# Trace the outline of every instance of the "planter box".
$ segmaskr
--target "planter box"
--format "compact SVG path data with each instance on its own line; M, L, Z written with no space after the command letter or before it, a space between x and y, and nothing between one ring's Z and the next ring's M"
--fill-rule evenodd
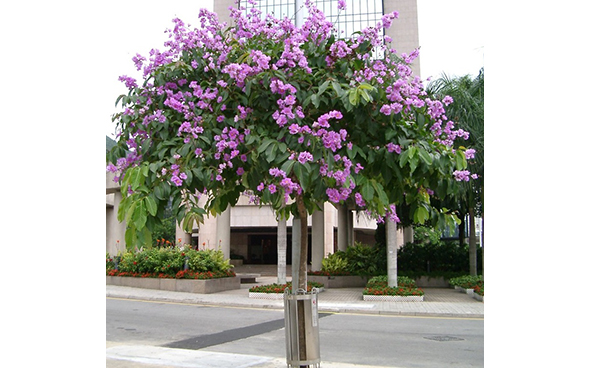
M265 299L278 300L282 300L284 297L284 293L271 293L253 292L249 292L249 298ZM323 286L322 288L318 288L318 293L323 292L325 288Z
M484 296L482 296L476 293L474 293L473 296L476 300L484 302Z
M324 284L324 288L340 288L365 287L370 277L364 276L328 276L308 275L307 277L308 281L318 282Z
M474 289L472 288L466 289L459 286L455 286L455 290L465 293L469 295L474 295Z
M283 293L269 293L253 292L249 292L249 298L263 299L272 300L281 300L285 297Z
M418 296L400 296L378 295L363 295L363 301L377 301L400 302L424 302L424 295Z
M203 280L181 279L140 278L135 277L106 276L106 285L124 286L151 289L206 294L215 293L228 290L240 289L240 279L236 277L227 277Z
M447 288L450 286L448 281L443 277L435 277L422 276L415 278L415 280L417 287L422 288L428 287L441 288Z

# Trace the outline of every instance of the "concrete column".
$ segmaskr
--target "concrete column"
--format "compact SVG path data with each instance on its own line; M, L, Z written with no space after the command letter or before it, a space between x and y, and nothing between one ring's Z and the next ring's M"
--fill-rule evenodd
M411 225L403 228L403 245L410 242L411 244L414 240L414 231Z
M106 195L106 200L107 204L106 211L106 250L111 256L115 256L120 252L125 252L126 250L125 235L126 225L125 221L121 222L117 221L117 215L122 196L119 190L112 191Z
M191 243L191 234L185 232L182 228L178 223L175 223L175 245L178 246L182 247L185 245L190 245Z
M342 205L338 205L338 224L337 237L338 251L345 251L348 245L348 232L347 227L348 229L347 211L346 206Z
M322 266L322 260L324 257L324 224L324 211L317 211L312 214L312 249L311 260L312 258L311 269L313 271L320 271Z
M296 294L295 293L298 283L299 277L299 268L301 241L301 231L300 224L301 220L298 218L294 218L292 222L292 259L291 263L292 283L292 294Z
M393 39L392 45L397 51L398 55L404 53L409 54L419 47L418 12L417 0L399 0L395 1L383 1L384 6L383 10L385 15L394 11L399 11L399 18L392 22L392 26L384 32L389 36ZM416 58L411 65L411 67L415 75L420 75L420 58Z
M277 234L278 237L277 240L278 263L277 268L277 284L284 284L287 282L286 273L287 232L287 219L280 217L278 221Z
M397 243L396 239L397 235L396 226L396 222L386 218L386 231L387 253L387 262L388 282L388 286L393 287L397 287Z
M355 244L354 225L354 215L352 210L346 209L347 223L347 246L352 246Z
M230 255L230 247L231 219L231 207L228 207L227 209L216 217L216 242L215 249L221 249L226 259L229 259Z
M335 214L336 208L332 204L326 203L324 205L324 227L325 231L324 240L324 257L335 252L334 246L335 244L334 234L334 230L335 222L334 224Z

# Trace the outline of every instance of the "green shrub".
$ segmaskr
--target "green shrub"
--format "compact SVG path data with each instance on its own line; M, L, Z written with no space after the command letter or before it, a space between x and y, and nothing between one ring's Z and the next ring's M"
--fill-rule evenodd
M190 271L201 272L225 272L230 270L233 266L225 259L222 250L210 250L196 251L189 247L181 248L174 247L168 248L153 248L135 252L126 252L121 255L118 268L122 272L145 274L162 274L174 276L180 271L184 270L186 260ZM107 271L114 268L114 263L107 262Z
M348 262L345 256L345 252L339 251L333 254L330 254L322 260L322 266L321 270L330 274L340 274L348 272Z
M465 289L471 289L477 286L481 286L483 288L483 275L474 276L468 275L458 277L452 278L449 281L450 285L455 286L461 287Z
M106 256L106 269L107 271L115 269L115 264L114 260L107 251Z
M379 276L375 276L369 279L366 287L388 286L388 275L381 275ZM399 287L408 287L415 288L416 284L415 280L409 277L403 276L397 276L397 283Z
M222 250L218 250L206 249L208 250L195 251L189 252L189 257L188 264L190 269L197 272L216 271L226 271L234 267L230 264L229 260L225 260Z
M381 266L385 257L381 248L359 243L355 243L355 245L348 247L344 253L344 257L348 262L347 270L353 274L362 275L373 275L382 274L386 271Z

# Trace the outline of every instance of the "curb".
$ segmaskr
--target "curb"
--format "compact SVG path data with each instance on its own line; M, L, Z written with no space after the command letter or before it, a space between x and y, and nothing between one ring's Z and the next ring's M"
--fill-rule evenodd
M109 298L143 301L177 303L208 306L230 307L237 308L248 308L278 310L284 310L283 302L278 300L272 300L256 299L267 303L250 303L247 297L245 302L236 302L214 301L199 299L185 298L180 295L177 297L173 297L161 295L134 295L129 293L113 292L106 291L106 297ZM331 302L330 306L322 305L325 303L319 302L318 311L324 313L338 313L397 316L443 318L470 318L483 319L485 314L448 313L427 312L415 311L411 312L407 311L400 311L378 310L365 307L355 308L339 306L339 303Z

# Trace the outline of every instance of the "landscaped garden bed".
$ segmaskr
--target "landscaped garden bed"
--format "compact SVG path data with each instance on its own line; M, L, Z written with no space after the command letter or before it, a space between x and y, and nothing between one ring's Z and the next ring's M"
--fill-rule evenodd
M467 275L450 279L450 285L455 287L454 288L460 291L472 296L476 299L480 301L484 301L484 281L482 275L474 276Z
M393 302L405 301L409 302L424 301L424 291L416 286L415 280L402 276L398 276L398 287L388 287L387 275L370 278L363 292L363 300L368 301L395 301Z
M276 283L264 285L260 285L249 288L249 298L270 299L283 299L283 295L288 287L291 289L291 282L289 282L285 284L276 284ZM324 286L323 284L311 281L308 281L307 286L307 292L311 292L313 288L317 288L320 292L324 291Z
M127 252L115 257L110 257L108 253L106 271L107 275L106 284L113 285L196 293L212 293L240 288L240 279L236 277L231 265L225 260L221 251L217 250L208 250L198 251L187 247L183 248L155 248L134 252Z

